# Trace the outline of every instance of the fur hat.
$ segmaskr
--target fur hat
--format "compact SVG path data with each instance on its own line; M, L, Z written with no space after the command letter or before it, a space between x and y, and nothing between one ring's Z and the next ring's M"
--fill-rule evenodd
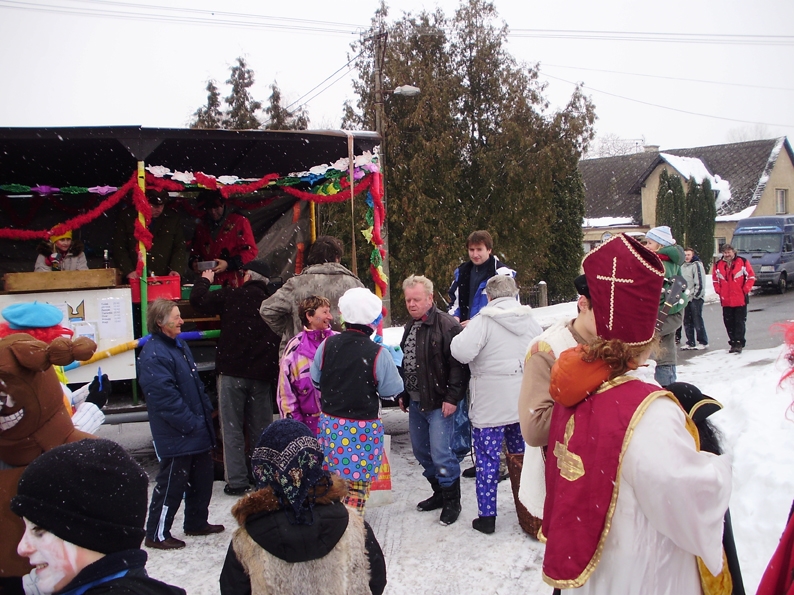
M11 501L11 510L66 541L90 550L106 554L132 549L138 549L145 535L144 526L147 511L148 477L138 463L116 442L98 439L86 439L56 447L42 454L29 464L19 479L17 494Z
M659 300L664 280L664 268L658 255L627 235L622 233L614 236L587 254L582 263L594 313L598 337L608 340L618 339L631 345L641 345L653 339L658 312Z
M645 235L646 239L652 240L663 246L670 246L676 244L676 241L673 237L669 226L660 226L650 229Z
M308 497L310 490L323 480L330 487L330 473L323 468L324 452L308 426L293 419L280 419L269 425L262 434L252 455L252 470L258 490L270 486L285 510L291 524L312 524L312 503Z
M383 306L382 300L366 288L359 287L349 289L343 294L338 303L344 322L351 324L366 325L372 325L377 323L382 315Z

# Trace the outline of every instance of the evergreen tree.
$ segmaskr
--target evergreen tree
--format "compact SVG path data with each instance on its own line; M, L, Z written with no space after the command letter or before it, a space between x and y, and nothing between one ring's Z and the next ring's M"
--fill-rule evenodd
M292 112L281 105L281 92L275 80L271 86L271 95L269 98L269 105L264 110L269 119L263 127L270 130L304 130L308 128L309 121L308 115L302 106Z
M222 127L223 119L223 115L220 108L221 104L220 99L220 94L214 80L208 80L206 89L208 93L206 106L198 109L194 114L195 118L189 126L194 129L218 129Z
M680 178L675 174L668 174L666 169L661 172L656 207L656 226L666 225L670 227L673 237L678 241L683 241L686 228L686 195Z
M261 124L255 113L262 108L261 102L254 100L249 90L254 83L254 72L248 68L244 57L238 57L236 66L231 67L230 77L225 83L231 86L231 94L224 99L229 108L224 117L224 128L236 130L253 129L258 129Z
M687 245L695 249L703 262L707 272L710 268L714 249L714 235L716 212L715 198L710 181L706 178L700 186L692 179L690 183L690 192L687 196ZM696 186L696 191L691 190Z
M577 89L569 105L558 113L546 113L547 105L536 68L517 64L506 48L507 27L493 25L497 15L492 4L479 0L467 0L450 20L439 10L406 16L386 26L384 6L377 12L373 25L389 35L383 63L384 89L410 83L423 89L416 98L392 97L384 102L385 157L391 255L390 264L393 287L411 273L426 273L444 295L456 266L466 259L465 239L472 230L488 229L494 238L496 255L519 272L519 283L526 287L548 276L550 295L570 295L581 258L583 195L575 165L592 136L593 106ZM373 128L374 104L372 44L366 40L352 46L355 53L363 52L356 64L360 77L353 83L358 97L357 105L347 105L344 124ZM392 300L396 311L400 300ZM567 250L561 259L560 248Z

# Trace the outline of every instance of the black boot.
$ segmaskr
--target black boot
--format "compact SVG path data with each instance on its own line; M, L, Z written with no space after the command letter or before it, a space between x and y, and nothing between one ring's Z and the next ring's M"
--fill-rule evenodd
M485 517L479 517L473 520L472 524L472 528L485 534L491 534L495 532L495 526L496 516L487 516Z
M741 352L742 354L743 347L740 341L735 344L734 353L740 354Z
M735 342L731 342L730 344L730 348L728 352L729 353L735 353L737 344Z
M444 502L443 503L442 489L437 479L434 478L429 481L433 490L433 495L429 498L418 503L417 506L417 510L422 511L430 511L438 509L442 507Z
M450 486L446 487L442 487L443 507L439 520L442 525L450 525L456 521L461 511L460 494L460 480L459 478Z

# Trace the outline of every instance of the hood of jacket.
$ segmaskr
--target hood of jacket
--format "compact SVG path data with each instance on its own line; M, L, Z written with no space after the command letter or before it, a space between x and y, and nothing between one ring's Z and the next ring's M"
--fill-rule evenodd
M514 297L504 297L493 300L485 307L481 309L479 314L492 320L513 334L518 336L522 336L534 330L539 334L542 330L532 315L532 307L525 305L521 305Z
M340 477L333 475L332 485L324 495L317 497L313 509L314 519L312 525L293 525L272 489L268 487L259 490L241 499L232 509L232 513L238 523L258 545L271 554L289 563L303 562L322 558L332 551L344 534L348 525L348 509L341 501L347 492L346 484Z
M674 264L679 266L685 262L685 255L684 250L679 244L674 244L669 246L665 246L659 249L658 254L661 255L666 256L668 260Z

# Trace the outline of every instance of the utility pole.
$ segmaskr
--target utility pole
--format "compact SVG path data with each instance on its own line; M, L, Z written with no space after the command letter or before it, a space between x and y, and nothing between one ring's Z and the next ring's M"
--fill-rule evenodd
M374 67L373 71L375 99L375 124L376 132L382 137L379 158L379 165L383 180L383 195L382 199L385 215L381 232L385 254L382 267L388 282L382 300L387 313L384 319L384 327L391 327L391 290L392 282L389 269L388 220L387 193L386 156L387 133L384 127L383 61L385 56L387 35L382 26L373 37L374 49Z

